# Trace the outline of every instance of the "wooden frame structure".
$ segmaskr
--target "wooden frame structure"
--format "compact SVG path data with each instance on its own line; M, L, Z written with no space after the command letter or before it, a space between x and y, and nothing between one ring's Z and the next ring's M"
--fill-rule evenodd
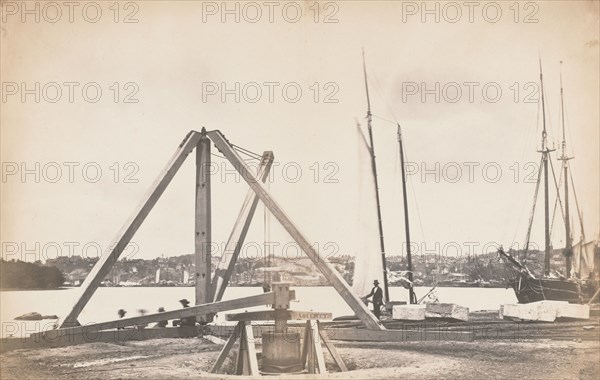
M260 375L256 352L254 332L250 321L240 320L236 326L232 335L228 338L211 370L211 373L219 373L228 356L237 341L239 341L239 346L235 361L235 369L234 373L237 375L245 375L256 376ZM326 346L336 364L342 372L348 371L347 366L324 331L322 330L318 320L311 319L306 321L306 325L304 332L302 347L301 362L304 368L311 374L323 374L327 373L323 348L321 342Z
M317 374L322 374L326 373L324 353L320 342L324 342L336 363L342 371L347 371L347 367L335 348L326 335L321 330L318 320L323 319L331 320L331 313L289 310L290 302L295 299L295 292L290 289L290 283L279 282L273 284L274 301L272 305L272 310L246 312L226 315L226 321L238 321L234 330L221 351L211 371L213 373L218 373L233 347L235 342L239 339L235 373L239 375L250 375L254 376L259 374L255 347L253 321L274 321L274 330L257 335L262 338L262 369L264 373L295 373L308 369L308 373ZM288 330L288 324L289 320L306 320L304 331L303 345L301 347L300 334Z
M79 315L156 203L189 154L196 148L196 209L195 218L196 296L195 305L204 305L221 300L259 200L266 206L356 314L368 329L383 330L383 326L353 291L333 266L318 254L310 242L297 228L263 183L267 178L273 159L273 152L264 152L258 174L256 177L219 130L207 131L203 128L201 132L190 131L186 136L132 214L115 236L109 249L105 251L80 287L80 293L67 315L59 319L56 326L61 329L80 325L77 320ZM227 244L230 252L216 272L215 278L211 281L210 265L211 261L210 245L211 241L210 148L211 141L234 167L248 184L250 188ZM201 311L208 310L204 307L198 309L192 308L176 310L172 313L202 315ZM165 319L165 313L146 315L144 320L150 322ZM113 326L119 325L119 321L112 321Z

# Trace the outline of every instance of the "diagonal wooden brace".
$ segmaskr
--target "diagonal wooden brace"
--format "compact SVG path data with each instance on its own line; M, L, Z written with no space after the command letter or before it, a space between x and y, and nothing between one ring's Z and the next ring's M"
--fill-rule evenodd
M233 165L240 174L260 199L317 267L366 326L368 329L383 330L385 328L351 289L343 278L332 265L318 254L309 241L299 230L293 223L280 206L274 199L263 183L258 180L251 172L246 164L224 137L219 130L207 132L207 136L212 140L215 145Z
M145 195L142 201L115 236L112 242L99 259L80 287L80 293L71 309L67 315L58 320L57 327L63 327L77 325L77 318L87 303L135 234L185 160L188 154L195 148L201 137L200 133L191 131L185 138Z

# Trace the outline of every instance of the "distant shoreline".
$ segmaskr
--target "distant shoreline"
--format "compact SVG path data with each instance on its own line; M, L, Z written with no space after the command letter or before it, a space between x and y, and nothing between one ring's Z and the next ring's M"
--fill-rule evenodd
M68 287L50 288L0 288L0 292L19 291L29 291L52 290L60 290L75 289L80 287L78 286L66 286ZM100 286L100 288L185 288L194 287L193 285L167 286L139 285L141 286ZM490 287L472 286L456 286L448 285L442 286L438 285L437 288L503 288L503 289L507 287L503 286L494 286ZM251 287L258 288L262 288L262 285L228 285L228 287L233 287L246 288ZM331 287L331 285L291 285L294 287ZM390 286L396 288L403 288L399 285L397 286ZM420 287L431 287L433 286L422 285Z
M69 287L60 287L58 288L0 288L0 292L7 291L31 291L50 290L62 290L69 289Z

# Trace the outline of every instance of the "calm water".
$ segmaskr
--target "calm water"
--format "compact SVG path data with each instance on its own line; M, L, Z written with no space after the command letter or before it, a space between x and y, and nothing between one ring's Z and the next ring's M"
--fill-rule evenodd
M181 308L178 300L185 298L193 302L194 298L194 287L104 287L98 289L79 317L79 321L83 324L113 320L118 318L117 310L122 308L127 311L127 317L140 315L138 310L143 309L153 313L161 306L168 310ZM2 323L2 337L11 332L16 336L21 336L52 326L53 320L33 321L14 321L14 317L33 311L48 315L64 315L78 294L77 287L63 290L19 291L0 291L0 319ZM456 303L468 307L471 311L498 309L499 305L506 303L516 303L517 300L512 289L494 288L436 288L439 301ZM354 314L332 287L295 287L297 301L292 303L293 310L331 312L334 317ZM262 287L229 287L224 295L224 300L253 295L262 293ZM392 287L389 294L392 300L405 301L408 293L405 289ZM425 294L430 288L415 288L418 297ZM220 313L215 320L222 323L225 313ZM266 309L264 307L254 307L237 311Z

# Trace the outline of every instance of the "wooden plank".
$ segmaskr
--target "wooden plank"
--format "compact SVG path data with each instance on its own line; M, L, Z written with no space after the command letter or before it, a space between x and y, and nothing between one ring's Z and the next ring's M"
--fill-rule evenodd
M303 338L302 342L303 342L302 348L301 359L302 365L305 366L307 365L307 359L309 351L310 341L311 336L309 332L310 330L310 323L311 322L307 321L304 330Z
M288 321L292 320L323 319L332 319L332 314L328 313L305 311L281 310L270 310L240 313L236 314L226 314L226 321L263 321L279 319L283 319Z
M75 335L90 332L122 327L142 325L163 320L169 320L208 314L254 306L266 305L272 303L275 297L274 292L269 292L253 296L207 304L152 314L147 315L91 324L84 326L80 326L48 331L43 333L36 333L48 336Z
M235 267L236 262L240 252L258 204L259 199L253 190L249 189L225 247L224 251L215 273L212 283L213 302L217 302L221 300ZM258 171L257 176L264 183L269 175L270 169L274 159L273 151L264 151Z
M217 147L231 163L284 228L313 262L318 269L326 278L337 291L368 329L383 330L385 328L360 299L351 289L338 271L334 268L332 264L318 254L309 241L299 230L293 223L280 206L274 199L263 183L256 179L246 164L226 140L220 131L211 131L206 133Z
M247 366L246 351L247 351L245 335L246 334L245 325L246 322L241 322L239 323L241 331L239 342L239 345L236 362L235 373L237 375L241 375L246 374Z
M192 130L185 138L152 185L132 214L121 228L79 288L79 293L74 304L68 314L57 321L57 327L66 327L76 324L78 316L119 257L162 194L185 160L188 154L196 147L201 135Z
M469 342L473 341L473 333L470 331L450 331L442 327L438 329L432 328L429 330L424 329L408 330L394 330L390 329L383 331L347 328L327 328L322 331L330 340L359 341L384 342L410 342L419 341L423 342L428 341L458 341Z
M313 337L311 329L312 329L310 322L311 321L307 321L307 326L306 328L307 338L306 342L307 346L307 369L308 373L312 374L316 374L317 370L315 360L315 353Z
M196 172L195 207L195 305L205 304L213 300L210 296L211 288L211 187L211 166L210 148L211 142L207 137L203 136L198 143L196 149Z
M310 333L312 337L311 340L313 344L314 353L315 353L316 362L319 374L323 374L327 373L326 369L325 364L324 354L319 336L317 321L313 320L309 320L310 326Z
M211 370L211 373L218 373L221 367L235 343L237 339L241 337L242 322L237 324L234 332L229 338L225 344Z
M149 328L140 329L134 328L129 328L118 330L113 330L91 331L75 335L67 335L51 337L33 336L25 338L3 338L0 347L0 352L5 352L20 349L37 349L61 347L77 345L89 343L119 343L129 341L138 341L162 338L179 338L194 337L198 335L198 331L197 327L187 326L185 327Z
M319 320L317 321L317 325L320 336L322 340L335 362L338 366L342 372L348 371L348 369L344 362L342 358L337 351L335 347L321 328Z
M252 327L251 322L245 322L244 328L245 332L244 336L246 340L246 345L247 351L246 351L248 362L248 374L252 376L259 376L259 371L257 358L257 354L255 346L255 340Z

